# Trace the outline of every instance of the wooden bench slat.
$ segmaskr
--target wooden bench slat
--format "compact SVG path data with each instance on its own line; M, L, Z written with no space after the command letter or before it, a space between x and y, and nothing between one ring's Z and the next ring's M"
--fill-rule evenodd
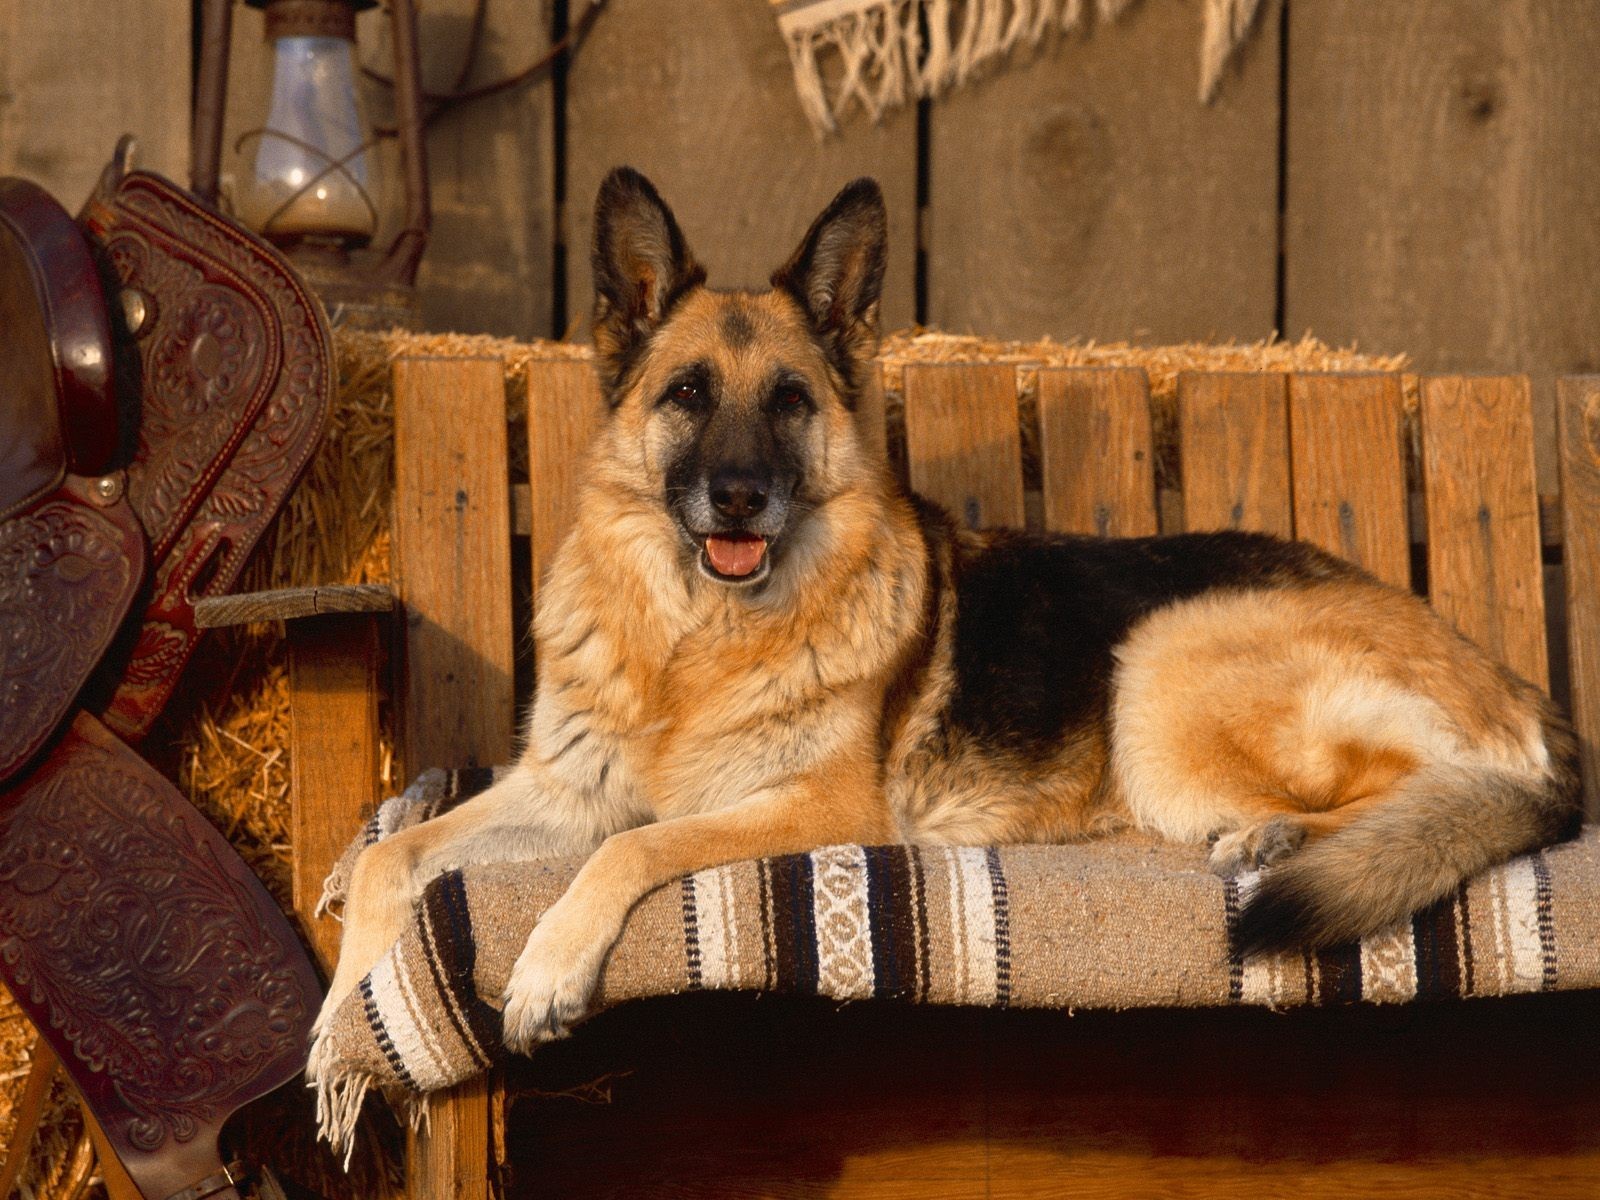
M917 364L905 368L905 423L910 482L914 490L949 509L958 522L970 528L999 527L1022 528L1025 520L1015 368L1005 364Z
M380 728L378 705L381 652L378 618L370 613L339 613L312 620L291 621L287 628L290 691L291 845L292 903L323 970L331 975L338 956L341 926L331 915L315 916L324 881L356 831L381 801Z
M589 443L605 419L604 402L593 366L587 361L537 361L529 363L527 432L529 457L532 593L536 601L546 571L575 515L578 485Z
M1428 538L1429 595L1434 606L1463 633L1530 681L1549 687L1539 523L1529 385L1525 377L1429 377L1422 382L1421 425Z
M1409 589L1411 579L1404 454L1403 399L1400 377L1393 375L1304 374L1290 379L1290 422L1295 535L1357 564L1389 583Z
M408 681L400 707L402 776L408 780L424 767L503 764L511 757L513 716L513 640L504 366L500 360L400 359L394 366L395 444L394 554L397 587L405 608L404 647ZM431 1100L427 1127L412 1132L408 1142L408 1195L415 1197L487 1197L489 1128L486 1082L480 1078Z
M1201 373L1180 373L1178 389L1182 486L1186 530L1241 529L1263 531L1293 537L1285 376L1281 374Z
M298 587L200 598L193 603L196 628L218 628L258 622L295 619L332 614L388 612L395 607L393 590L385 584L355 584Z
M1157 533L1153 452L1148 377L1142 369L1044 368L1039 373L1040 452L1045 527L1051 531L1113 536L1147 536Z
M1561 379L1558 383L1558 404L1569 663L1573 717L1580 739L1587 819L1600 820L1600 375Z

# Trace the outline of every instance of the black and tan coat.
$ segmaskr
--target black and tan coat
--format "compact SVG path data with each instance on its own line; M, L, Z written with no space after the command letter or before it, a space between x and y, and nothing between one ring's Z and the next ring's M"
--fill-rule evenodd
M557 556L536 615L538 686L515 771L461 808L374 845L358 861L346 901L344 942L327 1014L399 935L426 880L466 863L583 854L588 863L531 934L506 991L505 1041L520 1048L559 1034L582 1013L629 909L652 887L713 864L840 843L1067 841L1134 826L1180 841L1211 842L1218 871L1271 865L1240 921L1243 949L1350 939L1398 919L1492 862L1557 837L1577 813L1573 737L1542 696L1447 628L1422 602L1312 548L1259 535L1224 533L1120 541L959 531L943 512L906 494L857 431L856 402L872 364L886 220L878 187L860 180L836 197L765 292L710 291L668 209L644 178L620 169L602 185L595 224L596 344L610 416L592 449L574 526Z

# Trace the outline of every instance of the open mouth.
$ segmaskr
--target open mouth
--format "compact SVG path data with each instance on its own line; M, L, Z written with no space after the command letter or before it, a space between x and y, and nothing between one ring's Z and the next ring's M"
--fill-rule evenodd
M764 537L753 533L731 531L705 535L702 540L702 564L715 579L731 582L751 582L763 576L768 568L767 550L769 541Z

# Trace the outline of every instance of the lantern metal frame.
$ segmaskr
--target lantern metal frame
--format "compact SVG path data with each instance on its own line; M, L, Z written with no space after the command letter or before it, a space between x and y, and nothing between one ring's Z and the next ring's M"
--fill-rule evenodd
M347 268L330 277L325 266L307 272L320 292L335 291L341 304L355 299L355 292L412 289L431 228L431 206L424 127L419 44L414 0L385 0L393 23L394 58L394 103L404 190L403 223L380 260L371 265ZM191 188L202 201L216 208L220 197L220 171L230 55L234 0L202 0L200 58L197 75L191 153ZM277 6L292 4L296 23L326 22L330 29L347 28L357 10L373 7L378 0L276 0ZM265 8L274 0L244 0L253 7ZM399 307L415 307L402 300Z

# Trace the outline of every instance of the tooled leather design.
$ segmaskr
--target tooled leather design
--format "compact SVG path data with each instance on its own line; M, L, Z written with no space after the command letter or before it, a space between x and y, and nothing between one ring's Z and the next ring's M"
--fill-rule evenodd
M0 713L0 780L36 750L61 720L69 704L105 652L126 612L138 580L137 561L130 557L126 533L103 513L58 493L30 511L0 525Z
M128 497L149 535L157 559L166 552L262 403L272 382L264 373L269 315L257 297L243 292L217 265L198 255L193 262L180 257L184 248L159 229L121 228L104 243L104 255L122 287L135 289L156 307L152 334L135 343L140 364L139 385L142 401L137 452L128 472Z
M145 734L168 698L197 641L191 599L228 591L312 453L326 418L332 390L330 338L317 304L270 249L154 176L129 174L109 198L91 202L86 217L91 235L102 242L105 261L124 284L156 286L156 332L136 340L131 348L141 356L144 420L152 440L130 474L130 489L152 514L186 513L157 538L155 587L132 658L103 719L130 741ZM214 434L199 451L190 440L190 408L203 419L231 422L234 440L218 447ZM258 406L242 399L251 388L265 389Z
M303 1060L305 1033L316 999L314 978L281 917L246 872L204 820L144 764L99 730L106 745L83 740L81 722L0 815L0 967L15 994L85 1088L114 1141L148 1153L219 1123L241 1100L287 1079Z

